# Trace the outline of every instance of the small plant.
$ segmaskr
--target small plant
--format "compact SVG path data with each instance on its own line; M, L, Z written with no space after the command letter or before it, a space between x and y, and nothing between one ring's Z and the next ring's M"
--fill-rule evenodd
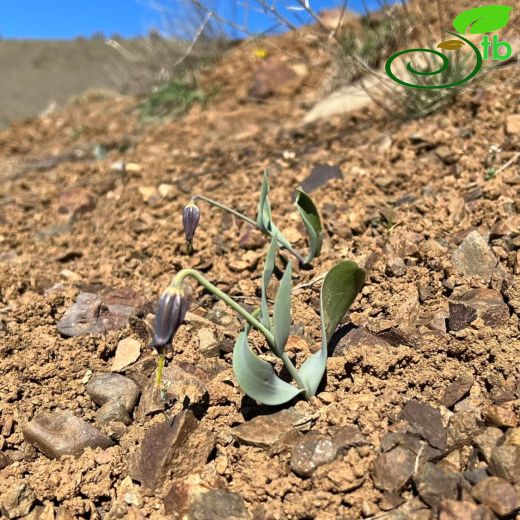
M328 355L328 345L335 330L364 284L365 274L353 261L343 261L332 268L325 276L321 290L320 305L322 337L322 349L308 358L298 370L285 351L291 324L292 266L290 260L282 277L271 313L267 302L267 291L274 272L276 251L280 239L274 231L263 270L260 309L250 313L225 293L214 286L199 272L193 269L184 269L177 273L159 301L153 344L159 351L159 360L157 374L157 386L160 386L164 359L164 349L171 342L183 319L188 306L188 299L183 286L184 279L191 277L212 294L221 300L245 319L247 323L244 330L238 335L233 352L233 368L238 384L249 397L266 405L281 405L302 394L306 400L315 395L325 372ZM276 374L272 365L255 354L249 346L247 337L251 328L257 329L264 337L272 353L280 359L295 382L296 386L283 380Z
M321 221L316 207L310 196L299 187L297 191L296 205L307 231L309 242L309 251L305 257L297 251L283 235L272 219L271 206L269 200L269 182L267 170L265 171L262 184L256 221L237 211L203 195L194 195L189 204L185 207L183 215L183 223L187 244L187 249L191 252L194 235L200 218L200 214L196 205L197 200L201 200L211 205L219 208L257 228L266 236L275 237L279 247L288 251L295 256L302 265L307 265L320 254L322 245L323 237Z
M207 99L207 95L193 83L178 78L174 78L167 84L153 90L146 101L141 106L141 110L142 116L146 119L157 117L174 116L179 116L184 114L194 102L198 102L205 106Z

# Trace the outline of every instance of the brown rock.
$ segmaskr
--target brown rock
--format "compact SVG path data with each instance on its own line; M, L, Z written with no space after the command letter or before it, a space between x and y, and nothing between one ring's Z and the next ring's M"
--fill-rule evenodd
M136 338L128 337L118 342L114 358L112 362L111 370L115 372L121 372L130 365L136 362L139 358L141 350L141 344Z
M469 392L474 382L474 379L472 375L466 373L460 376L447 387L445 392L442 398L442 403L445 407L450 408L466 396Z
M356 426L346 425L348 426L335 427L331 433L333 440L343 448L348 449L352 447L358 447L365 446L369 443L366 438Z
M127 410L121 401L117 400L110 400L103 405L99 409L96 414L96 420L98 424L108 424L112 422L120 422L128 426L131 422L131 419L129 415Z
M488 427L481 433L474 438L474 444L478 451L486 462L489 463L492 453L494 449L497 445L503 438L503 433L500 429L493 427Z
M209 391L206 385L198 376L198 372L195 368L187 364L183 367L173 363L164 368L162 378L162 390L157 389L155 374L152 375L145 386L136 414L137 420L144 421L145 417L163 410L166 402L170 402L175 401L183 403L187 400L193 406L203 405L209 400Z
M262 63L258 68L255 74L252 87L249 93L250 97L257 99L265 99L272 95L287 94L296 91L300 85L306 73L303 67L292 65L275 58L269 58Z
M452 150L448 146L442 145L435 149L435 154L444 164L449 165L453 164L458 161L459 157L458 153Z
M520 509L520 498L512 485L504 479L496 477L490 477L475 485L472 489L472 496L479 502L487 506L500 516L507 516Z
M0 451L0 470L1 470L10 465L13 461L9 455L7 453Z
M341 447L331 439L322 435L311 433L300 437L293 446L290 464L291 470L300 477L310 477L317 467L331 462L341 453Z
M75 188L63 192L60 194L58 202L58 212L66 215L69 217L69 221L73 221L77 219L77 217L94 209L96 205L96 201L93 195L85 189Z
M478 231L471 231L454 252L453 259L454 266L464 275L470 277L479 277L485 282L489 281L494 270L497 264L497 259L489 247L487 242Z
M373 467L373 479L375 487L384 491L396 492L405 486L412 477L415 467L416 455L409 450L401 447L398 447L386 453L380 454L375 461Z
M321 186L325 184L330 180L335 179L343 180L343 175L340 167L336 165L322 164L315 164L313 167L309 175L305 178L301 184L303 190L308 193L313 192Z
M482 430L482 425L478 423L475 413L462 411L463 412L457 412L450 417L447 433L448 439L448 445L450 449L459 448L463 446L471 444L473 440Z
M463 329L478 318L482 319L487 326L497 327L505 324L509 318L509 310L507 305L504 301L500 292L492 289L473 289L464 294L459 300L449 302L449 329L455 331Z
M512 135L520 135L520 114L512 114L507 116L506 121L506 130L507 134Z
M438 520L494 520L496 517L487 507L475 504L468 501L459 501L451 499L447 499L440 502Z
M59 458L64 455L78 455L87 447L94 449L99 447L105 449L113 444L112 440L100 431L76 416L70 410L58 410L38 416L31 421L22 426L22 432L26 441L33 445L50 458Z
M489 424L493 426L513 428L518 426L518 420L517 416L514 411L508 408L496 405L491 405L484 410L484 416Z
M352 347L361 345L371 347L389 347L389 343L376 335L369 332L361 327L359 328L354 328L349 331L342 337L334 348L332 357L338 357L342 356Z
M95 373L86 386L86 391L93 401L99 405L103 405L109 401L120 401L130 414L134 408L139 397L139 390L134 381L119 374L109 373Z
M78 336L86 334L101 334L109 330L116 330L125 327L128 323L130 317L135 315L138 309L139 300L129 297L124 299L119 297L120 292L112 291L103 300L99 295L86 292L82 292L78 295L75 303L69 308L58 322L57 327L60 333L64 336L69 337Z
M261 249L264 245L266 241L265 236L261 232L249 225L247 225L239 241L240 247L246 250L254 250Z
M443 425L441 416L439 411L428 405L415 400L410 400L405 405L402 411L402 418L410 424L411 431L423 438L433 447L444 450L447 443L446 431Z
M293 425L302 416L292 409L286 410L282 410L273 414L260 416L256 417L249 421L233 428L231 432L234 438L242 444L255 446L263 448L272 446L279 441L287 434L295 429Z
M183 481L178 480L173 483L164 501L166 515L173 515L177 518L185 518L191 520L227 519L232 520L250 520L251 516L248 511L242 496L224 489L210 489L202 481L198 475L194 475Z
M504 444L493 449L490 459L489 466L491 473L494 475L505 479L512 483L520 482L520 446Z
M213 433L201 426L191 411L183 410L173 419L152 426L146 433L140 448L130 466L130 476L139 481L146 487L150 489L155 489L164 483L168 477L181 478L203 467L214 447L215 439Z
M432 463L428 462L419 467L418 471L414 474L413 480L420 497L424 502L433 507L438 505L442 500L447 498L454 499L458 498L461 481L459 476L454 473L445 470Z
M27 515L35 501L35 497L33 492L27 485L22 483L22 484L12 486L0 496L0 511L5 518L10 519L18 518Z

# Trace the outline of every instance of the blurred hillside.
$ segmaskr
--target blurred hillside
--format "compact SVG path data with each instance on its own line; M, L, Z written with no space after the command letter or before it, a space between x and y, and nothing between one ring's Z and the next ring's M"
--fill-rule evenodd
M0 127L6 126L10 121L38 115L54 105L62 106L72 97L90 89L108 88L127 93L137 93L150 87L154 79L160 80L160 73L183 54L184 46L178 42L156 37L138 39L118 40L123 48L123 52L106 44L104 38L66 40L0 40L0 69L2 73L2 80L0 84ZM195 48L188 59L193 60L206 53L204 49Z

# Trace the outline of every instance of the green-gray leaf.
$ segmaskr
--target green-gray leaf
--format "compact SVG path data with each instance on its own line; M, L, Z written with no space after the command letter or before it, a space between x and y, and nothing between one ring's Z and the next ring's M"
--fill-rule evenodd
M289 336L291 323L291 301L292 279L292 263L289 261L285 272L282 278L275 301L273 314L275 343L274 352L280 358L284 352L287 341Z
M463 11L453 20L453 25L458 33L465 34L468 29L470 34L480 34L497 31L507 25L513 7L501 5L486 5Z
M328 354L328 344L336 328L341 321L364 284L365 276L364 270L359 268L355 262L349 261L343 261L332 268L325 277L321 290L320 304L322 331L322 346L320 350L304 362L299 371L301 378L308 387L312 396L315 394L325 371Z
M261 296L261 323L269 330L271 330L271 326L268 306L267 301L267 291L272 275L274 271L277 246L277 238L275 233L272 238L272 239L265 262L262 279Z
M300 188L297 191L297 195L296 204L309 236L310 247L309 252L305 260L306 263L311 262L313 258L320 254L323 240L322 227L318 210L309 195Z
M261 359L252 352L248 344L247 337L250 328L248 324L243 332L240 333L236 341L233 354L233 369L239 385L246 394L253 399L267 405L278 405L286 403L301 393L301 390L286 382L281 379L276 375L272 366L267 362Z
M272 220L271 209L268 194L269 196L269 184L268 173L266 169L264 172L262 184L258 209L257 221L257 225L260 230L265 233L268 233L270 230Z

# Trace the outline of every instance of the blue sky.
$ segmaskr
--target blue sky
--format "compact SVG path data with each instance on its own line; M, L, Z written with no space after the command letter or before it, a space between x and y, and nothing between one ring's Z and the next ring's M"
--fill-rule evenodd
M90 36L97 32L102 32L106 37L115 34L128 37L146 34L151 28L161 28L164 19L152 2L159 3L179 16L179 6L188 4L188 0L0 0L0 36L4 38L53 39L67 39L79 36ZM272 25L272 21L252 8L255 0L207 0L203 2L228 19L233 19L242 24L246 18L249 29L256 32L268 29ZM312 6L316 11L340 5L340 0L310 0ZM349 0L349 9L363 10L362 0ZM297 5L297 1L279 0L278 5ZM366 0L370 8L377 6L377 0ZM182 23L176 29L183 30ZM249 5L249 9L244 8L244 4ZM290 12L284 11L290 16Z

